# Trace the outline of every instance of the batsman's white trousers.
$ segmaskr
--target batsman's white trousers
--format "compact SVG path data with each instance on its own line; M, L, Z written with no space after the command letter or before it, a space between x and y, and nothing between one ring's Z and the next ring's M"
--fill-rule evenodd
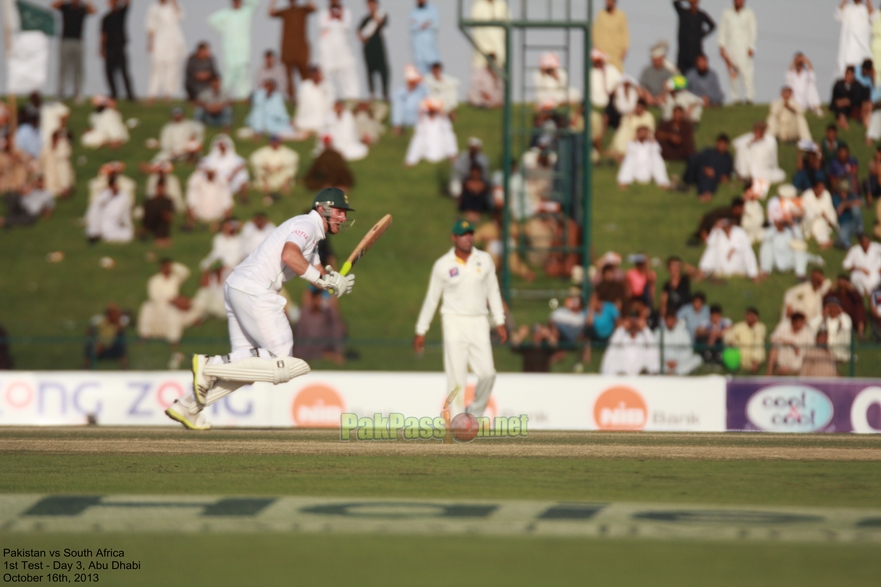
M293 332L284 310L286 299L270 289L258 294L231 288L227 282L224 286L224 294L232 352L231 357L234 361L241 357L250 357L250 349L264 349L279 357L292 357L293 343Z
M457 316L445 314L442 318L444 350L444 363L447 380L447 394L459 385L460 392L451 406L451 417L465 411L465 393L469 365L478 379L474 399L467 411L477 417L482 416L489 401L496 376L490 338L490 326L487 316Z

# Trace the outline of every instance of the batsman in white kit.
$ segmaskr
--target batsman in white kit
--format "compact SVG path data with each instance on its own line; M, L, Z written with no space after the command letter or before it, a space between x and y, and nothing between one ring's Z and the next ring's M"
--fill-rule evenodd
M481 417L487 407L496 377L490 337L491 325L495 327L503 344L507 341L504 311L494 264L490 255L473 247L474 227L469 221L461 220L454 225L452 231L453 249L436 261L432 269L429 288L418 319L414 341L414 350L420 354L425 348L425 334L429 329L439 302L443 299L441 308L443 335L443 353L448 392L456 388L465 390L469 364L478 379L473 402L466 408L464 393L459 393L450 407L451 417L465 411L476 417Z
M206 430L211 427L202 410L245 385L257 382L280 384L310 372L307 362L293 357L293 332L284 311L285 299L278 293L286 281L298 276L338 297L353 292L354 274L344 276L328 267L321 268L317 244L329 234L338 234L347 221L347 213L353 211L344 192L336 188L326 188L317 193L310 213L291 218L272 231L258 247L234 269L224 284L224 295L232 350L228 355L216 356L194 355L192 361L193 393L177 400L165 411L168 416L191 430Z

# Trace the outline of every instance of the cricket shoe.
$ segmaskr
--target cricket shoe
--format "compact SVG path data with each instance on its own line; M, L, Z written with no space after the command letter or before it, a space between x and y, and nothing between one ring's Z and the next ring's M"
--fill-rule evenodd
M190 430L210 430L211 424L200 411L194 414L177 400L168 408L164 413L173 420L180 423L186 428Z
M204 375L204 369L207 364L209 357L205 355L194 354L192 359L193 390L195 399L200 406L205 407L208 393L215 382L215 378Z

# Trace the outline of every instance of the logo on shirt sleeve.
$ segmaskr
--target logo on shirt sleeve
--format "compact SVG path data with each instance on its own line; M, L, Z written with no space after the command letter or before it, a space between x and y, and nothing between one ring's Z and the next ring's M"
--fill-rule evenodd
M459 271L458 268L453 268L449 270L449 273L450 277L455 277L459 275Z

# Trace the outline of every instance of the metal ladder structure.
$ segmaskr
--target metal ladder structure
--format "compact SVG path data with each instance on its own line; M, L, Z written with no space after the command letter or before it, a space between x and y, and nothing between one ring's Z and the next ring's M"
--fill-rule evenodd
M504 82L503 137L503 167L505 194L502 235L504 248L501 286L504 298L510 303L512 299L546 299L563 295L570 282L540 277L532 287L521 280L515 284L510 265L509 253L513 251L524 257L535 255L577 255L585 275L581 286L584 299L591 293L587 270L590 264L591 224L591 188L590 67L592 0L508 0L511 21L471 20L470 1L458 0L459 28L478 52L482 52L472 36L473 28L490 26L505 28L506 59L503 66L494 66L496 73ZM560 205L558 211L539 213L538 218L553 220L562 230L562 244L541 247L530 244L522 229L512 233L516 226L512 220L509 203L515 195L509 192L513 158L518 158L529 149L536 136L533 124L535 93L533 80L541 53L554 52L559 56L562 67L572 74L574 64L583 67L585 111L583 131L574 131L566 123L543 133L551 135L558 161L549 176L553 186L547 199ZM569 105L557 110L559 120L570 121ZM581 63L574 60L577 40L581 40ZM574 240L573 228L581 233L576 244L567 244ZM539 275L543 273L543 267L533 267Z

